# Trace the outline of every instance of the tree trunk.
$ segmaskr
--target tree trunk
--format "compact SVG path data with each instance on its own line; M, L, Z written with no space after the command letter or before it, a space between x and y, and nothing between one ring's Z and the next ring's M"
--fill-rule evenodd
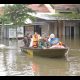
M57 19L57 37L59 37L59 21Z
M3 44L3 30L4 24L2 22L1 31L1 44Z
M18 38L17 29L17 25L16 28L16 46L18 50Z

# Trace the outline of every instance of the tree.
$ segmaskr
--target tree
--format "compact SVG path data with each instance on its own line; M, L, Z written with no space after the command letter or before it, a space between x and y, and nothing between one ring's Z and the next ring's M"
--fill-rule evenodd
M35 18L27 13L33 13L34 11L27 7L29 4L15 4L13 5L5 5L4 10L4 16L8 17L8 21L9 19L12 23L13 22L14 25L23 25L25 20L28 18L32 19L33 20Z
M29 14L29 13L33 13L34 11L29 8L28 7L29 4L15 4L11 5L5 4L4 11L4 16L7 20L8 21L13 23L13 25L17 26L21 26L24 25L25 20L28 18L32 20L36 20L34 19L36 18L30 15ZM17 37L17 27L16 28L16 39Z
M3 15L2 14L0 20L2 24L2 28L3 27L5 23L13 23L14 27L15 25L16 31L16 38L18 42L17 31L17 27L20 27L24 25L25 23L23 22L27 21L25 20L29 18L29 20L30 18L33 22L35 19L36 18L28 14L31 13L35 13L35 11L34 11L29 8L28 7L29 4L12 4L14 5L5 4L4 8L4 12ZM17 43L17 45L18 45L18 44Z
M4 35L3 37L4 28L4 24L6 23L6 20L8 24L10 22L6 19L9 19L3 16L5 14L1 14L3 15L0 15L0 22L1 26L0 30L1 28L0 35L0 39L2 40L0 40L2 44L3 39Z

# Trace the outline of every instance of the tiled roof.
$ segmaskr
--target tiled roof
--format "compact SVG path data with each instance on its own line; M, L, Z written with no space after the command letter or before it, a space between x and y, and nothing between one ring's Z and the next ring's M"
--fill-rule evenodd
M31 4L27 7L31 8L31 9L36 11L37 12L46 13L50 13L50 10L43 4ZM57 10L64 10L65 8L65 10L69 8L71 9L76 8L76 7L80 9L80 4L53 4L53 5L56 11ZM0 15L3 14L3 10L4 12L3 8L4 7L0 7Z
M32 4L27 7L32 8L30 9L34 10L38 12L42 12L47 13L45 12L50 12L46 6L45 5L37 4Z
M65 10L70 8L71 9L79 8L80 6L80 4L55 4L54 7L56 9L60 9L61 10L65 9Z

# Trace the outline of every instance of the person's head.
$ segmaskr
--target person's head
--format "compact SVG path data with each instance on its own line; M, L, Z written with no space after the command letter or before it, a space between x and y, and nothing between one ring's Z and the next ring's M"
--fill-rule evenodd
M39 33L36 32L33 34L37 35Z
M47 37L44 37L43 40L46 41L48 40Z
M56 35L52 34L51 33L50 38L55 38L55 36Z
M26 36L29 36L30 34L31 33L27 33Z
M29 35L29 33L26 34Z

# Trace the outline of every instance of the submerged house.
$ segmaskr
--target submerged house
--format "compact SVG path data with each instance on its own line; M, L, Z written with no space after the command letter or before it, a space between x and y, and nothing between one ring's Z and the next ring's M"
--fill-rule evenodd
M35 9L37 13L38 14L34 15L36 18L36 22L32 24L33 28L33 32L37 31L39 34L43 35L45 33L47 35L53 33L57 36L60 37L65 36L74 37L75 39L76 36L80 36L80 20L78 19L74 19L76 18L71 19L65 18L65 15L64 15L64 19L63 17L53 16L58 14L69 14L70 13L71 14L76 10L78 9L78 13L79 11L80 4L64 4L66 5L62 4L56 4L53 6L48 5L50 4L45 5L45 4L39 7L40 4L32 4L28 7L34 10ZM25 29L26 31L28 30L26 29ZM43 8L46 7L45 9Z
M66 18L65 19L65 15L64 16L64 17L62 16L57 16L57 15L68 14L70 13L71 14L75 11L77 10L79 13L80 9L79 11L80 4L53 4L55 5L46 4L40 5L42 4L30 4L28 7L37 12L35 13L37 14L30 14L36 17L36 20L34 22L29 19L27 19L27 22L25 22L24 26L18 28L17 30L19 34L18 37L24 37L24 35L28 34L26 33L34 34L34 32L37 32L41 35L46 35L46 36L52 33L53 33L58 37L64 37L62 36L67 37L65 36L76 38L76 36L80 36L80 20L78 19L74 19L76 18L72 19ZM10 27L6 27L3 32L4 34L4 38L16 38L16 31L14 27L14 30L11 26L13 25L5 25ZM0 30L1 32L1 28Z

